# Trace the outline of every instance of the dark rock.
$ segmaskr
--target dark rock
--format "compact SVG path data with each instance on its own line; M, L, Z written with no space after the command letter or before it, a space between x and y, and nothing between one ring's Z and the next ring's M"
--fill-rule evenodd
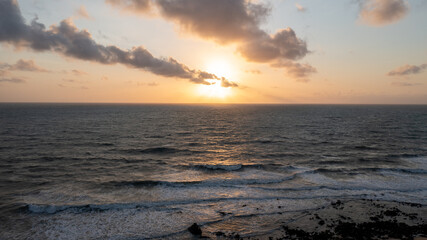
M392 209L384 211L384 215L386 216L393 217L397 216L402 212L399 209L395 208Z
M223 232L218 231L218 232L213 233L217 236L225 236L225 233Z
M198 224L196 223L195 223L189 227L188 230L191 234L195 235L200 236L202 235L202 231Z
M339 205L344 204L339 200L335 201L337 202L332 202L331 205L334 206L341 206Z
M387 239L391 238L402 239L413 239L413 236L418 235L423 236L427 234L427 225L423 224L415 226L410 226L404 223L399 223L392 221L380 221L376 222L366 222L357 224L348 222L342 222L335 226L334 231L327 230L320 232L308 232L301 229L291 229L286 226L282 226L288 236L284 237L283 239L347 239Z
M320 225L324 225L325 223L325 221L323 220L321 220L317 223Z
M367 222L358 224L350 223L344 223L336 227L335 231L341 238L346 239L371 239L380 237L384 237L402 239L412 239L412 236L416 234L426 234L427 229L425 224L417 226L409 226L404 223L399 223L392 221L381 221L377 222Z
M422 204L410 203L409 204L410 206L419 208L422 207Z

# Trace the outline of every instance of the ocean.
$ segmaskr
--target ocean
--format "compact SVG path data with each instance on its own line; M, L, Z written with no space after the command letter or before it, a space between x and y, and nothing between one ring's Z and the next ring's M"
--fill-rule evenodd
M161 238L178 239L188 237L187 228L194 223L201 225L206 233L213 233L219 229L224 233L238 232L242 237L257 236L276 230L285 221L292 221L300 214L323 206L337 199L367 199L427 204L427 105L231 105L90 104L22 104L2 103L0 109L0 239L144 239Z

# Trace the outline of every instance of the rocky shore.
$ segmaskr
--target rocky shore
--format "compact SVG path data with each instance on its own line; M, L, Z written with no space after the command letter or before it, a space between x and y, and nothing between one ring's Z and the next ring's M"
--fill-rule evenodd
M237 231L232 232L221 229L213 229L212 226L200 226L196 224L188 228L187 237L191 236L196 239L307 239L416 239L418 240L427 239L427 210L426 206L411 203L368 200L338 200L332 202L328 205L312 211L307 211L291 216L285 216L280 220L280 227L261 235L253 236L245 236ZM278 209L283 208L278 205ZM254 224L263 224L261 222Z

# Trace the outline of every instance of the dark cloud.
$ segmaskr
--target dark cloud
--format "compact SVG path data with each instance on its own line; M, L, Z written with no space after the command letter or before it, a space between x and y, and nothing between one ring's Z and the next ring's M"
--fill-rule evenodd
M143 69L152 73L166 77L175 77L187 79L194 83L211 85L206 79L222 80L221 78L206 72L192 69L172 58L162 59L154 57L149 51L142 47L136 47L130 50L123 50L115 46L104 46L97 43L86 30L80 30L69 20L62 20L59 25L53 25L47 31L44 25L34 20L28 25L24 22L17 3L15 0L0 0L0 41L7 42L17 46L30 48L37 51L54 51L69 57L106 64L115 64L120 63L134 68Z
M287 72L288 75L302 82L308 82L308 77L312 74L316 73L317 69L309 64L305 64L297 63L290 61L284 61L276 63L270 65L273 67L280 68L285 68Z
M414 65L410 65L406 64L406 65L399 67L391 71L386 75L391 76L404 76L408 75L417 74L421 73L423 70L427 68L427 64L423 64L418 66Z
M9 78L1 78L0 76L0 83L2 82L17 83L25 83L25 80L24 80L20 78L13 78L15 77Z
M406 0L359 0L360 5L360 9L359 16L362 21L368 25L379 26L387 25L400 20L406 16L409 11L409 6Z
M303 58L308 52L308 50L305 42L297 37L294 31L290 28L285 28L287 29L282 29L272 36L267 35L262 38L258 38L253 40L253 41L242 44L238 49L242 56L249 61L258 62L269 62L277 60L297 60Z
M8 69L13 71L14 70L23 71L42 72L49 72L49 71L39 66L32 60L27 60L19 59L15 64L11 65L10 66Z
M164 17L176 22L183 28L188 31L205 38L212 39L217 42L222 43L228 43L238 41L242 41L255 38L265 34L259 27L259 25L269 13L269 9L261 4L256 4L249 1L240 0L157 0L154 1L156 6Z
M209 39L221 44L238 43L237 51L248 61L259 62L264 63L279 60L295 60L303 58L309 51L308 51L306 42L298 38L293 30L289 28L279 30L276 34L272 35L261 29L260 25L265 19L269 15L270 9L262 3L244 0L151 0L152 4L164 18L168 19L176 23L183 29L202 38ZM120 0L110 1L106 2L122 8L124 4L130 6L130 1L136 4L139 0Z

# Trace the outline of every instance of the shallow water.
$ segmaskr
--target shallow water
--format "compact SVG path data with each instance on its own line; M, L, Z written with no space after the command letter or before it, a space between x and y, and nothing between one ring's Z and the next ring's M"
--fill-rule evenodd
M253 105L145 105L65 104L0 104L0 207L2 223L0 227L0 239L87 239L106 238L115 239L174 238L181 236L193 222L199 222L208 231L240 232L242 236L254 236L276 228L277 219L286 216L290 219L296 214L322 206L337 198L369 198L427 204L427 106Z

